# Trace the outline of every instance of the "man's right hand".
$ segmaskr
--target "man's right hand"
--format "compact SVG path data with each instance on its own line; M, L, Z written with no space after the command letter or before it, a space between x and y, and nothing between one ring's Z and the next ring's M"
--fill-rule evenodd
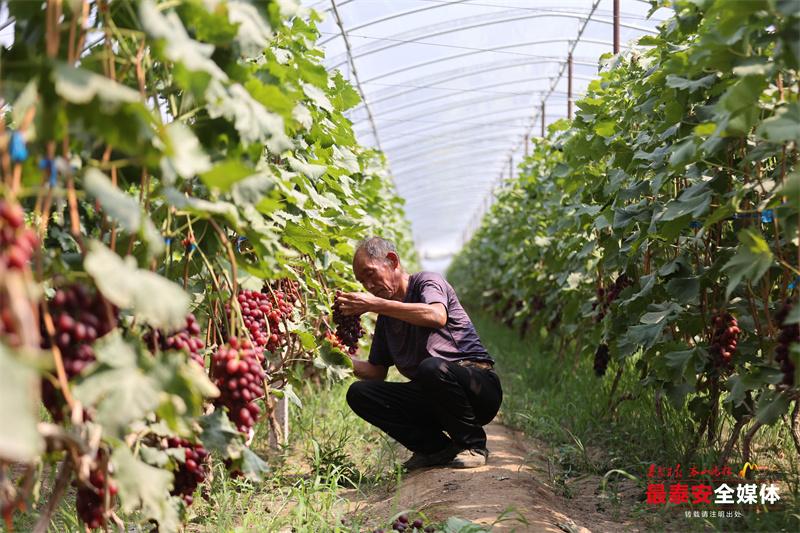
M388 373L388 367L381 365L375 365L367 361L357 359L351 355L350 356L353 366L355 376L360 379L381 381L385 380Z

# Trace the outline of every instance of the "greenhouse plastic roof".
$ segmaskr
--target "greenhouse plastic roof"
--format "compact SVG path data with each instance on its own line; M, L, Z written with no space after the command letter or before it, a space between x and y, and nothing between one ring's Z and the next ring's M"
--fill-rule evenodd
M513 171L525 153L525 136L540 136L542 101L546 125L567 115L567 57L573 54L573 101L583 93L588 83L598 75L600 55L613 51L613 0L307 0L303 4L323 14L320 43L326 54L326 68L340 70L362 93L366 101L349 112L361 143L381 148L386 153L398 192L406 201L406 212L412 226L414 240L426 268L441 271L475 229L492 198L491 190ZM620 50L624 51L631 40L656 31L656 26L672 13L662 8L648 18L651 3L640 0L619 0Z

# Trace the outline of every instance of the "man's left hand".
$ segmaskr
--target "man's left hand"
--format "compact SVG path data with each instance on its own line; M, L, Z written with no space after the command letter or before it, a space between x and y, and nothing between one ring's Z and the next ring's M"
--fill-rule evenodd
M384 300L369 293L363 292L356 292L354 293L343 293L338 296L339 306L343 314L348 315L360 315L367 312L377 312L377 306Z

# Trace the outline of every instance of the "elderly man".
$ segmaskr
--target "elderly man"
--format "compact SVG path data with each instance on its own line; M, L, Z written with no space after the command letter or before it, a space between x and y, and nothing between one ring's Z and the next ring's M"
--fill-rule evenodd
M345 293L340 296L340 308L346 314L354 315L370 312L379 314L368 361L353 359L355 376L361 379L352 384L347 393L347 402L356 414L385 432L414 453L404 465L407 470L440 465L468 468L484 465L488 458L484 426L494 418L503 399L500 380L493 370L493 361L482 344L470 319L462 307L453 288L438 274L430 272L406 273L394 245L380 237L372 237L358 243L353 262L354 274L369 293ZM386 382L388 367L394 365L410 382Z

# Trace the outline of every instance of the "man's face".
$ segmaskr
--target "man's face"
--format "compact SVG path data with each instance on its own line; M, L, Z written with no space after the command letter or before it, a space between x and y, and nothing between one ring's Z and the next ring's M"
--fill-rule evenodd
M353 266L356 278L365 288L370 293L381 298L387 299L391 299L397 289L397 280L396 272L399 265L393 254L384 259L371 258L366 253L360 252L355 255Z

